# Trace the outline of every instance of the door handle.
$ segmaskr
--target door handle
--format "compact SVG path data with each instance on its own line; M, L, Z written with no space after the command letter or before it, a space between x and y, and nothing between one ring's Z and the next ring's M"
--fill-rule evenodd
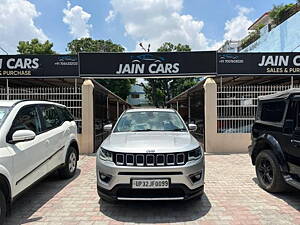
M49 145L50 143L50 141L48 140L46 140L46 144Z
M299 140L295 140L293 139L292 138L291 143L296 146L300 146L300 141Z

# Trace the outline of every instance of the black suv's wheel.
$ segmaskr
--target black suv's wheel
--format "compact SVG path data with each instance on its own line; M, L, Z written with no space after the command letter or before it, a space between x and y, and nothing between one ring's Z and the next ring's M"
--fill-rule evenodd
M280 170L280 166L276 157L270 150L262 150L264 151L260 152L256 159L255 165L256 167L256 173L259 183L260 186L267 191L273 193L286 191L288 187L288 186L285 182Z
M6 201L5 197L2 191L0 189L0 225L2 225L4 222L6 215L7 208Z
M60 169L58 171L61 178L65 179L73 177L76 171L77 165L77 153L75 148L71 146L70 146L67 153L66 158L65 165Z

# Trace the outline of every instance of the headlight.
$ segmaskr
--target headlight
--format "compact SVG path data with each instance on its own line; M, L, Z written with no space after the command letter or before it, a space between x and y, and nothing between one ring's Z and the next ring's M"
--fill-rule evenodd
M188 152L188 161L196 160L201 158L203 153L202 154L202 149L199 145L199 147L193 150Z
M101 147L100 148L99 157L101 160L108 161L113 161L112 157L112 153L109 151Z

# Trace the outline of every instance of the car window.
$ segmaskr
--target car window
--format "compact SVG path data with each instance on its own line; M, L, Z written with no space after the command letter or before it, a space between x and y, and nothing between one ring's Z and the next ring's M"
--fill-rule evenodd
M20 130L30 130L37 134L39 134L41 131L41 125L36 106L26 106L21 109L16 116L13 122L10 132L11 136L15 131Z
M182 121L179 117L175 112L170 112L148 111L140 111L138 112L128 112L123 115L118 122L113 132L125 132L146 131L187 131Z
M57 127L61 125L61 121L57 109L56 111L56 107L52 105L41 105L40 108L42 116L44 123L44 129L45 131L56 128Z
M0 106L0 127L3 122L5 118L8 113L10 108L8 107L4 107Z
M286 103L284 102L286 101L275 101L273 102L262 102L261 105L261 113L260 118L262 121L273 122L280 122L282 121L285 110Z
M74 121L74 118L67 108L58 106L56 107L59 113L62 120L62 122L67 121Z

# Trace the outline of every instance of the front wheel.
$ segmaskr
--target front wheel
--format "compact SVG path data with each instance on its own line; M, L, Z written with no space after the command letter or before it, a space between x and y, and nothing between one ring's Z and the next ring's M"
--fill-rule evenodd
M58 171L61 178L66 179L73 177L76 171L77 167L77 153L75 148L70 146L67 153L66 158L65 165Z
M6 215L7 209L7 205L5 197L2 191L0 189L0 225L2 225L4 222Z
M276 157L272 152L271 150L265 150L261 152L260 152L256 159L255 165L256 167L256 172L259 183L260 186L265 190L272 193L282 192L287 190L288 186L285 182L281 172L279 163Z

